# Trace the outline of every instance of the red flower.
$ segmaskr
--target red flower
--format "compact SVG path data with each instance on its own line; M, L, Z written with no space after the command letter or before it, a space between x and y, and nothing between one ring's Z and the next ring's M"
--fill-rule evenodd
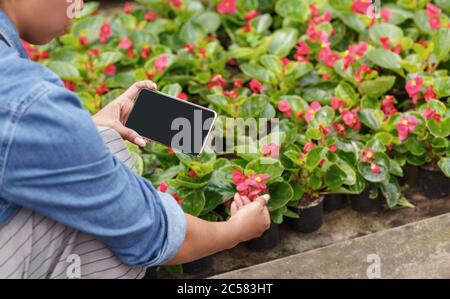
M316 144L315 143L311 141L311 142L306 143L303 148L303 151L306 153L310 152L314 147L315 149Z
M188 52L193 53L195 49L195 45L193 44L187 44L184 46L184 50Z
M180 206L182 204L182 200L181 199L178 195L179 194L174 193L173 195L172 193L172 196L176 201Z
M441 26L440 15L442 11L441 10L441 9L431 3L429 3L427 4L426 15L428 16L429 20L429 24L432 29L439 29Z
M354 0L352 7L352 11L356 13L363 14L367 14L368 11L372 4L372 1L370 0Z
M103 95L109 92L109 90L106 86L106 83L107 82L103 83L97 86L96 91L97 95Z
M369 75L372 73L372 69L367 65L366 64L362 64L359 68L356 73L355 79L357 82L361 82L364 81L364 75Z
M183 5L183 1L181 0L169 0L172 7L175 8L179 8Z
M283 58L280 59L280 60L283 66L286 67L290 64L290 62L289 58L285 57Z
M422 91L423 83L423 79L421 76L417 76L412 80L407 82L406 86L406 90L408 94L412 99L414 104L417 104L418 100L418 94Z
M377 165L374 163L371 164L371 169L372 173L377 174L381 172L381 168Z
M91 49L87 51L87 54L90 56L98 56L100 53L100 49L96 48L92 49Z
M245 78L239 77L233 79L233 85L235 89L238 89L243 87L243 83L244 79Z
M368 163L370 163L374 158L374 150L370 148L367 148L364 152L361 158L362 161Z
M392 96L386 96L386 97L382 102L382 109L387 118L397 113L398 112L395 106L395 98Z
M155 75L153 75L155 74L147 70L145 70L145 74L148 80L153 80Z
M319 52L318 59L319 61L323 61L327 67L333 67L335 63L339 58L339 54L338 53L333 51L329 48L328 47L323 49Z
M124 5L123 9L126 14L129 14L133 12L133 10L131 6L130 2L126 1L124 4Z
M159 187L160 191L164 193L168 191L169 185L165 182L161 182L163 183L160 183Z
M424 95L425 101L428 102L433 99L435 99L437 98L437 94L435 92L433 88L433 85L429 85Z
M141 56L143 59L147 59L150 55L151 51L151 47L149 46L145 47L144 47L141 52Z
M342 124L335 122L334 121L333 126L334 130L336 131L338 135L345 138L346 136L346 132L345 128Z
M336 97L333 97L331 101L331 105L332 109L337 110L344 106L345 102L342 100Z
M107 66L103 69L103 73L108 76L112 76L116 74L117 70L116 66L113 64L111 64Z
M169 62L169 56L167 55L160 55L160 56L156 58L154 63L155 71L158 73L162 73L167 69Z
M302 41L295 46L296 51L296 55L302 56L306 56L312 54L312 52L309 46L305 41Z
M310 106L305 115L305 119L308 123L309 122L313 120L314 120L316 112L320 110L322 107L320 103L318 102L312 102L310 105Z
M194 172L196 171L190 170L188 174L189 177L193 178L197 177L197 174Z
M220 87L225 88L227 85L227 83L222 76L223 75L217 75L207 84L208 89L210 89L214 87Z
M89 41L87 37L83 35L82 34L79 38L79 41L81 45L89 45Z
M357 109L353 110L352 112L347 109L343 109L341 113L342 119L345 125L355 130L359 130L361 127L361 123L357 115Z
M353 44L349 46L344 56L343 63L344 61L344 69L346 69L358 59L356 58L361 58L367 52L368 48L368 46L366 42L361 42L358 44Z
M236 0L222 0L217 6L217 11L222 14L234 14L237 10L237 5Z
M188 97L186 93L182 92L180 92L177 96L177 98L183 100L187 101L188 99Z
M381 10L381 18L382 18L384 22L388 23L392 15L392 10L387 8L385 8Z
M235 90L229 90L227 91L223 91L224 96L228 97L232 99L235 99L241 95Z
M290 104L287 100L283 100L279 102L277 106L278 110L283 113L286 117L291 117L292 113L292 108Z
M337 150L338 149L336 144L333 144L329 146L329 150L331 153L335 153Z
M277 144L272 143L264 146L263 146L261 151L264 156L269 156L272 158L277 159L279 156L280 146Z
M154 11L151 11L147 12L144 16L144 18L145 20L150 22L156 20L158 16L156 12Z
M251 21L255 18L259 16L259 12L255 10L253 10L249 12L245 15L246 20L244 28L245 33L246 32L250 32L251 30Z
M437 111L431 108L427 108L424 112L423 114L426 119L433 119L438 122L442 121L441 120L441 115L438 114Z
M417 118L414 116L409 117L407 116L403 116L401 120L397 125L398 136L401 142L407 139L408 139L409 133L415 130L417 123Z
M77 87L75 83L71 81L65 80L63 81L64 83L65 88L66 88L71 91L74 92L76 91L76 87Z
M380 42L382 45L384 49L389 50L391 49L391 46L389 38L385 36L381 36L383 37L380 37Z
M169 154L173 154L174 152L173 148L169 147L168 149L167 147L167 151Z
M112 36L112 28L109 23L105 21L102 25L100 29L100 38L99 36L100 43L106 43L108 38Z
M249 84L250 89L251 89L254 94L259 94L263 92L264 91L264 87L258 80L254 79L252 79Z
M322 125L319 125L319 128L321 131L325 136L330 134L331 133L331 129Z
M311 15L314 17L318 17L320 15L320 11L315 4L310 4L309 6L310 12L311 10Z

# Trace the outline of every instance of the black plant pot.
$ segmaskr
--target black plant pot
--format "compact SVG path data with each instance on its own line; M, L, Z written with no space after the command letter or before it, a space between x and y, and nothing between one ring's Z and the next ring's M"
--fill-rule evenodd
M212 256L208 256L208 257L203 258L183 265L183 272L187 273L188 274L196 274L208 272L212 270L213 264L213 260Z
M146 272L143 278L144 279L157 279L158 277L158 272L157 267L152 267L147 269L146 268Z
M381 211L383 202L381 194L376 198L370 198L370 194L368 189L367 189L360 194L350 196L351 203L352 209L358 212L363 213L367 213Z
M325 196L323 205L324 211L329 212L330 212L342 209L346 207L347 201L347 196L343 194L329 194Z
M278 244L280 239L279 234L279 225L274 223L272 223L270 227L267 231L265 231L261 237L245 242L245 246L249 249L253 251L262 251L269 250L275 248Z
M294 230L301 233L312 233L320 229L323 223L323 199L312 204L306 207L299 206L294 209L299 215L298 219L291 218L287 219L289 226Z
M403 186L407 185L410 187L414 187L418 185L419 181L419 176L420 170L417 166L409 165L411 164L406 164L403 168L403 177L399 177L398 180L400 185Z
M420 170L420 184L422 193L427 197L432 198L441 198L446 197L450 195L450 179L443 174L440 170L432 170L421 167Z

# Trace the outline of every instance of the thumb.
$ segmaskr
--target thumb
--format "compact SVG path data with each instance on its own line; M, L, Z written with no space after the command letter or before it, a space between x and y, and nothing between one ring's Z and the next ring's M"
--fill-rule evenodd
M121 136L123 139L127 140L132 143L133 143L140 147L145 147L147 143L145 139L143 138L135 131L126 127L120 123L118 124L114 128Z

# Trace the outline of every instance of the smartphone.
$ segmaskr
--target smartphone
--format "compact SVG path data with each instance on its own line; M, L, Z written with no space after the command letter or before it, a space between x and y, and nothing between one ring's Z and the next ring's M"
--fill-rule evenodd
M126 123L127 127L132 129L142 136L148 139L190 155L199 156L203 151L210 135L214 124L217 118L217 112L206 108L156 91L142 88L137 97L133 108Z

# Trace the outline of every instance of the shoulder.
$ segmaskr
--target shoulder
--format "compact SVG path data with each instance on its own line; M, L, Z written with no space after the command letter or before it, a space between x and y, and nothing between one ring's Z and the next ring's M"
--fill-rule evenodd
M59 90L63 87L61 80L54 73L44 66L32 61L28 59L21 58L15 50L7 46L4 42L0 42L0 72L0 98L0 108L12 110L25 106L30 105L33 99L52 91Z

